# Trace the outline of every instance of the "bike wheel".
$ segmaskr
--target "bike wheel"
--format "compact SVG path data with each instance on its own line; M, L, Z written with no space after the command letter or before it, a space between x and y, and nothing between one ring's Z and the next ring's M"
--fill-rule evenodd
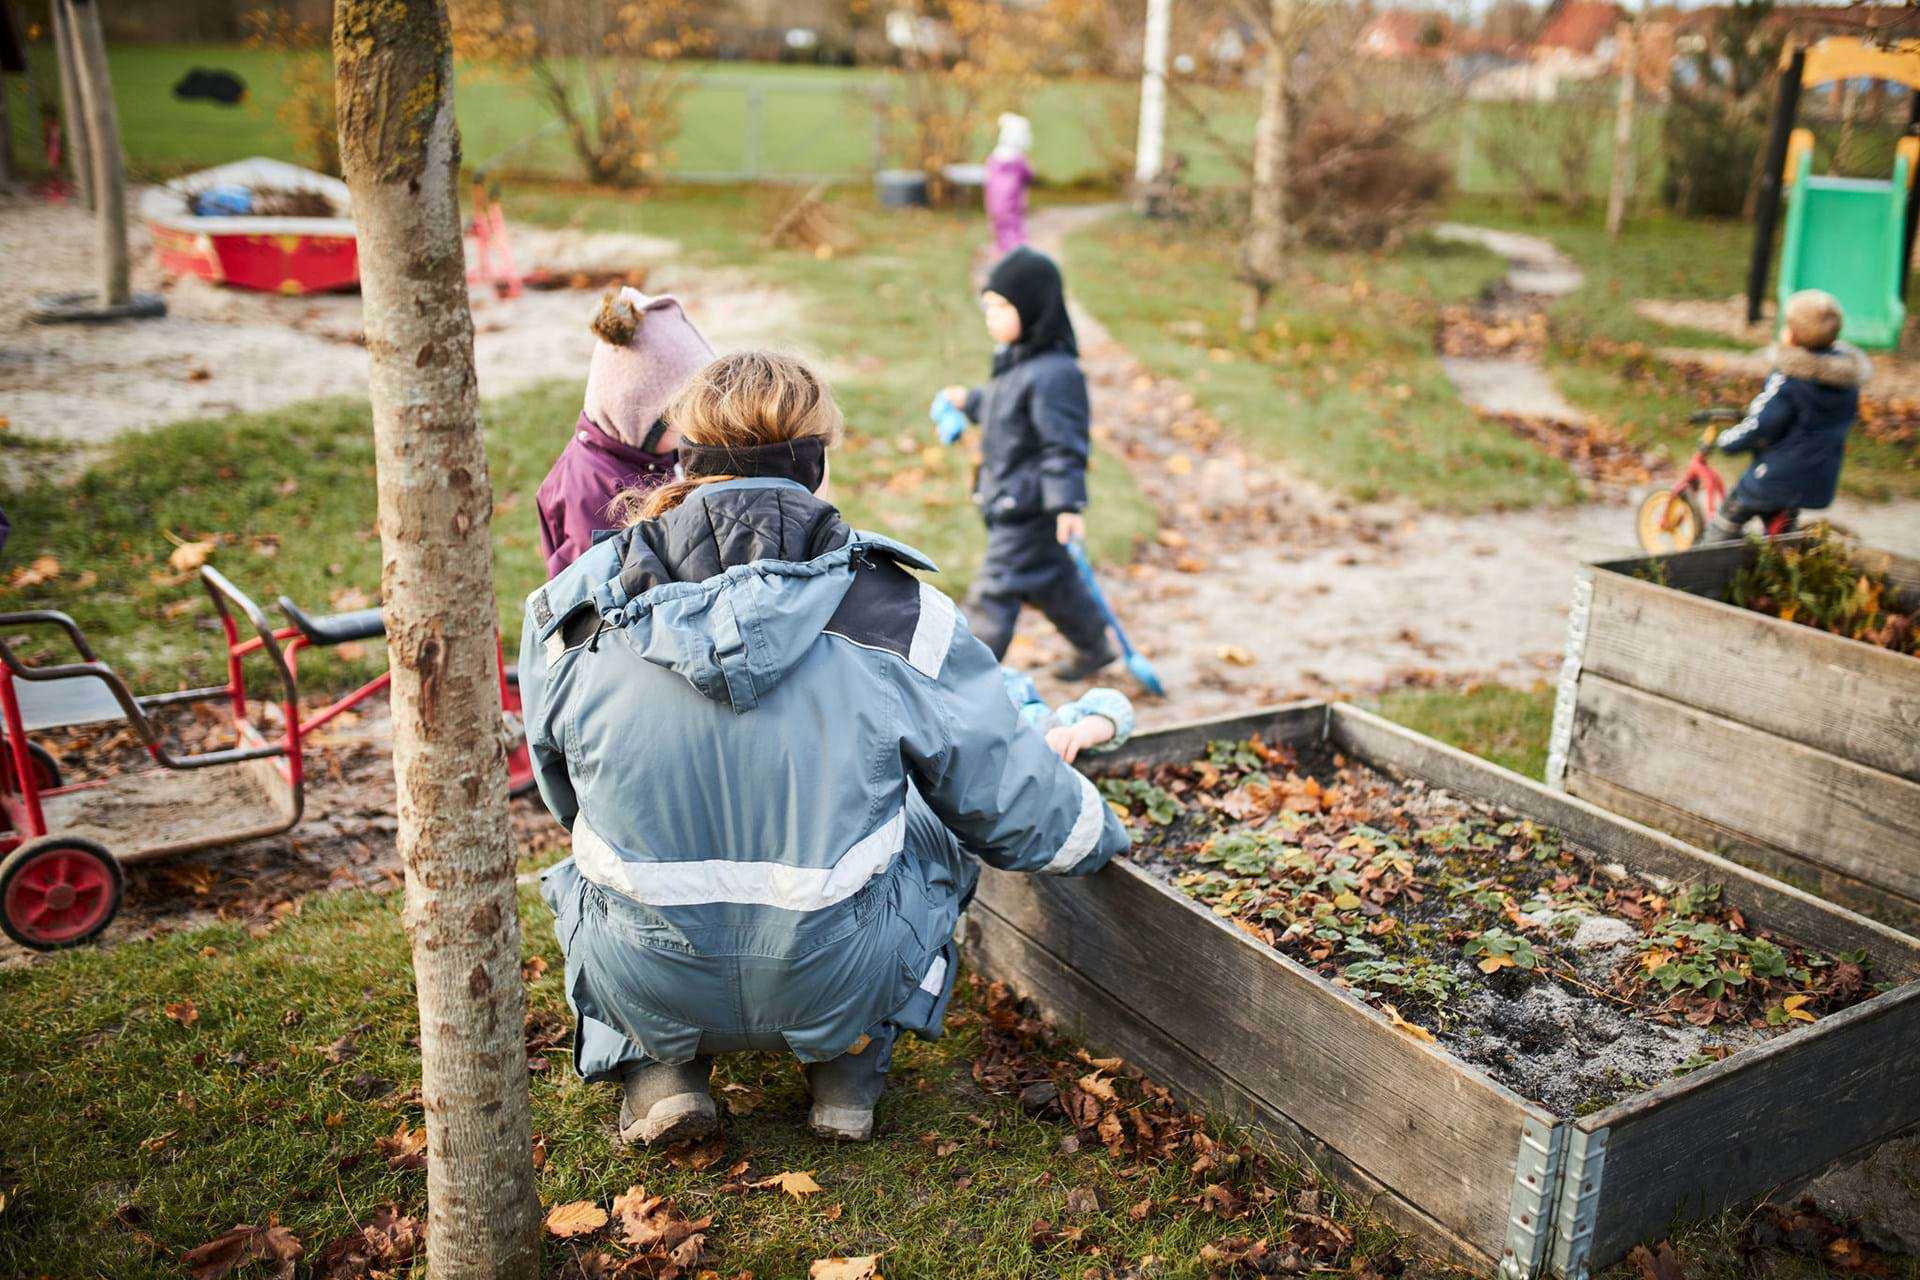
M1636 505L1635 529L1640 546L1649 554L1662 554L1686 550L1698 544L1706 523L1692 492L1677 495L1668 489L1658 489L1645 494Z

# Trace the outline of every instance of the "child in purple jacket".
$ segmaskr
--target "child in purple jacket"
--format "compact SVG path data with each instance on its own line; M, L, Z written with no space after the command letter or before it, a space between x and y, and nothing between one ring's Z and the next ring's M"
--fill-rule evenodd
M1030 122L1023 116L1007 112L999 117L1000 137L985 166L984 204L995 236L995 255L1001 256L1026 243L1027 194L1033 175L1027 156L1031 148L1032 132Z
M679 302L671 296L650 297L628 286L608 294L590 327L598 339L590 364L583 408L571 438L538 491L536 499L542 550L549 575L556 575L591 545L595 532L618 526L608 508L615 496L627 489L651 490L673 478L678 440L661 415L687 379L714 358L712 349L687 318Z

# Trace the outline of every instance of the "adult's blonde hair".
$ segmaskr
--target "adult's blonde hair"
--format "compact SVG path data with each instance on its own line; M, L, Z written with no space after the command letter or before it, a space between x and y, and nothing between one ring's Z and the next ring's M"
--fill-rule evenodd
M808 364L798 358L764 350L750 350L718 357L692 376L670 404L664 417L683 441L690 444L747 448L807 439L821 439L829 448L840 440L844 419L826 383ZM629 489L616 496L609 510L622 526L657 517L677 507L699 486L737 477L704 475L676 480L650 491Z
M1843 324L1843 311L1837 299L1828 292L1817 289L1804 289L1789 295L1784 310L1784 318L1789 339L1795 346L1811 349L1820 349L1830 346L1838 336Z

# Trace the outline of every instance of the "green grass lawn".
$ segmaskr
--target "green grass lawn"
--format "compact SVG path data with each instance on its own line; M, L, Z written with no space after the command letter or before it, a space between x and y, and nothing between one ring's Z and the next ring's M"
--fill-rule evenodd
M379 570L370 416L364 402L324 400L266 413L176 424L123 438L109 447L76 483L0 486L14 524L8 566L52 555L62 574L38 586L0 590L4 608L52 607L69 611L138 688L217 678L217 623L198 583L168 569L173 540L217 539L212 563L268 608L280 592L321 611L377 600ZM990 352L965 276L979 225L960 215L879 212L862 198L848 197L841 214L864 248L831 261L761 248L762 203L736 190L688 189L642 197L517 187L508 200L513 217L646 232L678 239L692 262L748 268L756 280L796 292L806 324L790 344L834 362L849 433L834 457L834 495L852 521L919 545L943 567L938 583L954 596L963 593L979 560L984 533L967 493L970 464L965 449L939 449L924 416L934 387L980 375ZM495 496L495 568L502 622L513 643L525 594L543 580L532 497L579 410L579 383L559 382L487 401L482 408ZM1091 476L1090 536L1096 556L1121 561L1154 529L1154 515L1117 459L1099 452ZM376 647L353 661L317 654L308 669L316 688L377 670L383 659Z
M1752 232L1744 223L1647 214L1630 221L1617 241L1607 238L1599 209L1578 216L1548 205L1529 212L1509 202L1463 199L1451 212L1460 220L1523 231L1548 239L1580 265L1587 277L1581 288L1550 306L1551 342L1546 361L1556 382L1571 401L1645 445L1665 447L1678 471L1699 433L1686 419L1697 408L1740 404L1759 389L1757 381L1736 383L1677 368L1653 356L1649 349L1666 345L1744 350L1739 340L1707 331L1667 327L1633 313L1638 299L1723 299L1743 294ZM1851 439L1840 491L1849 496L1874 499L1920 495L1920 454L1911 446L1870 440L1857 432ZM1716 465L1731 480L1745 466L1745 460L1716 455Z
M1274 293L1251 336L1238 330L1239 287L1234 279L1236 245L1224 234L1121 217L1072 238L1066 255L1070 288L1147 367L1158 375L1180 377L1223 426L1300 474L1360 499L1403 498L1436 509L1470 511L1569 501L1579 489L1569 469L1497 423L1485 422L1462 404L1432 351L1438 311L1445 304L1471 298L1504 270L1498 258L1479 249L1418 237L1396 252L1374 254L1300 250L1293 255L1290 278Z
M750 104L757 99L762 113L757 171L775 177L827 172L857 178L872 168L876 153L873 97L888 86L893 73L882 69L690 61L681 64L688 78L682 124L663 161L668 173L735 171L748 167ZM137 173L162 176L255 155L302 160L275 117L287 91L283 71L289 52L230 46L118 45L108 50L127 153ZM1060 185L1105 180L1111 158L1131 153L1137 116L1136 84L1081 78L1045 83L1019 106L1036 122L1034 161L1039 180ZM462 65L456 90L467 164L546 176L578 177L574 159L528 84L482 66ZM1244 166L1222 144L1243 153L1250 144L1256 108L1253 89L1188 85L1175 97L1168 114L1168 149L1187 158L1187 178L1204 185L1240 182ZM1515 127L1516 109L1505 103L1437 104L1424 132L1430 145L1454 161L1458 189L1478 193L1506 191L1513 181L1488 163L1486 138ZM231 108L173 99L170 88L194 65L232 70L249 85L246 102ZM1567 111L1589 117L1595 134L1589 188L1604 194L1610 116L1574 102ZM11 114L17 149L25 157L39 156L38 126L16 86ZM1643 174L1659 172L1658 114L1643 110L1638 130ZM982 157L992 144L991 130L982 130L973 147ZM36 69L48 68L46 45L32 48Z
M1398 691L1382 696L1371 707L1380 715L1538 781L1544 777L1554 699L1553 688L1543 683L1527 690L1498 685L1481 685L1468 689L1421 689Z
M677 65L685 79L680 128L663 156L666 173L735 172L749 166L749 118L756 101L761 115L757 172L770 177L829 174L859 179L873 168L876 155L876 94L888 92L895 76L886 69L688 61ZM303 161L276 116L288 92L281 69L293 54L272 50L219 46L123 45L108 50L126 151L136 172L162 176L256 155ZM457 75L457 105L467 166L557 177L579 177L574 158L529 81L484 65L462 64ZM1102 177L1107 155L1132 149L1135 86L1093 79L1071 79L1043 84L1023 106L1036 121L1035 172L1044 183L1074 184ZM171 88L194 66L226 68L247 82L248 98L233 108L173 98ZM1174 111L1168 124L1171 143L1190 156L1195 181L1227 181L1237 170L1187 118ZM1203 89L1194 92L1215 127L1250 138L1254 106L1248 91ZM17 90L12 115L17 150L25 157L40 155L37 127ZM994 139L989 127L975 139L974 150L983 158ZM49 66L45 45L34 47L37 69Z

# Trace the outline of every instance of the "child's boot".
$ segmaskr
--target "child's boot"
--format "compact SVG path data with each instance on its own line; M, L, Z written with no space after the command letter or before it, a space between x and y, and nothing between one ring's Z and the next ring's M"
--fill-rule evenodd
M886 1069L890 1055L874 1040L870 1039L856 1052L848 1052L826 1062L807 1064L805 1073L812 1102L809 1114L809 1127L816 1136L841 1141L866 1141L871 1137L874 1121L874 1107L886 1087Z
M713 1134L719 1127L716 1108L709 1092L712 1059L699 1056L684 1064L653 1064L631 1066L622 1079L622 1102L619 1119L619 1140L624 1144L670 1145L703 1139Z
M1725 518L1725 503L1708 521L1701 540L1706 543L1715 543L1739 541L1742 537L1744 522L1737 524Z

